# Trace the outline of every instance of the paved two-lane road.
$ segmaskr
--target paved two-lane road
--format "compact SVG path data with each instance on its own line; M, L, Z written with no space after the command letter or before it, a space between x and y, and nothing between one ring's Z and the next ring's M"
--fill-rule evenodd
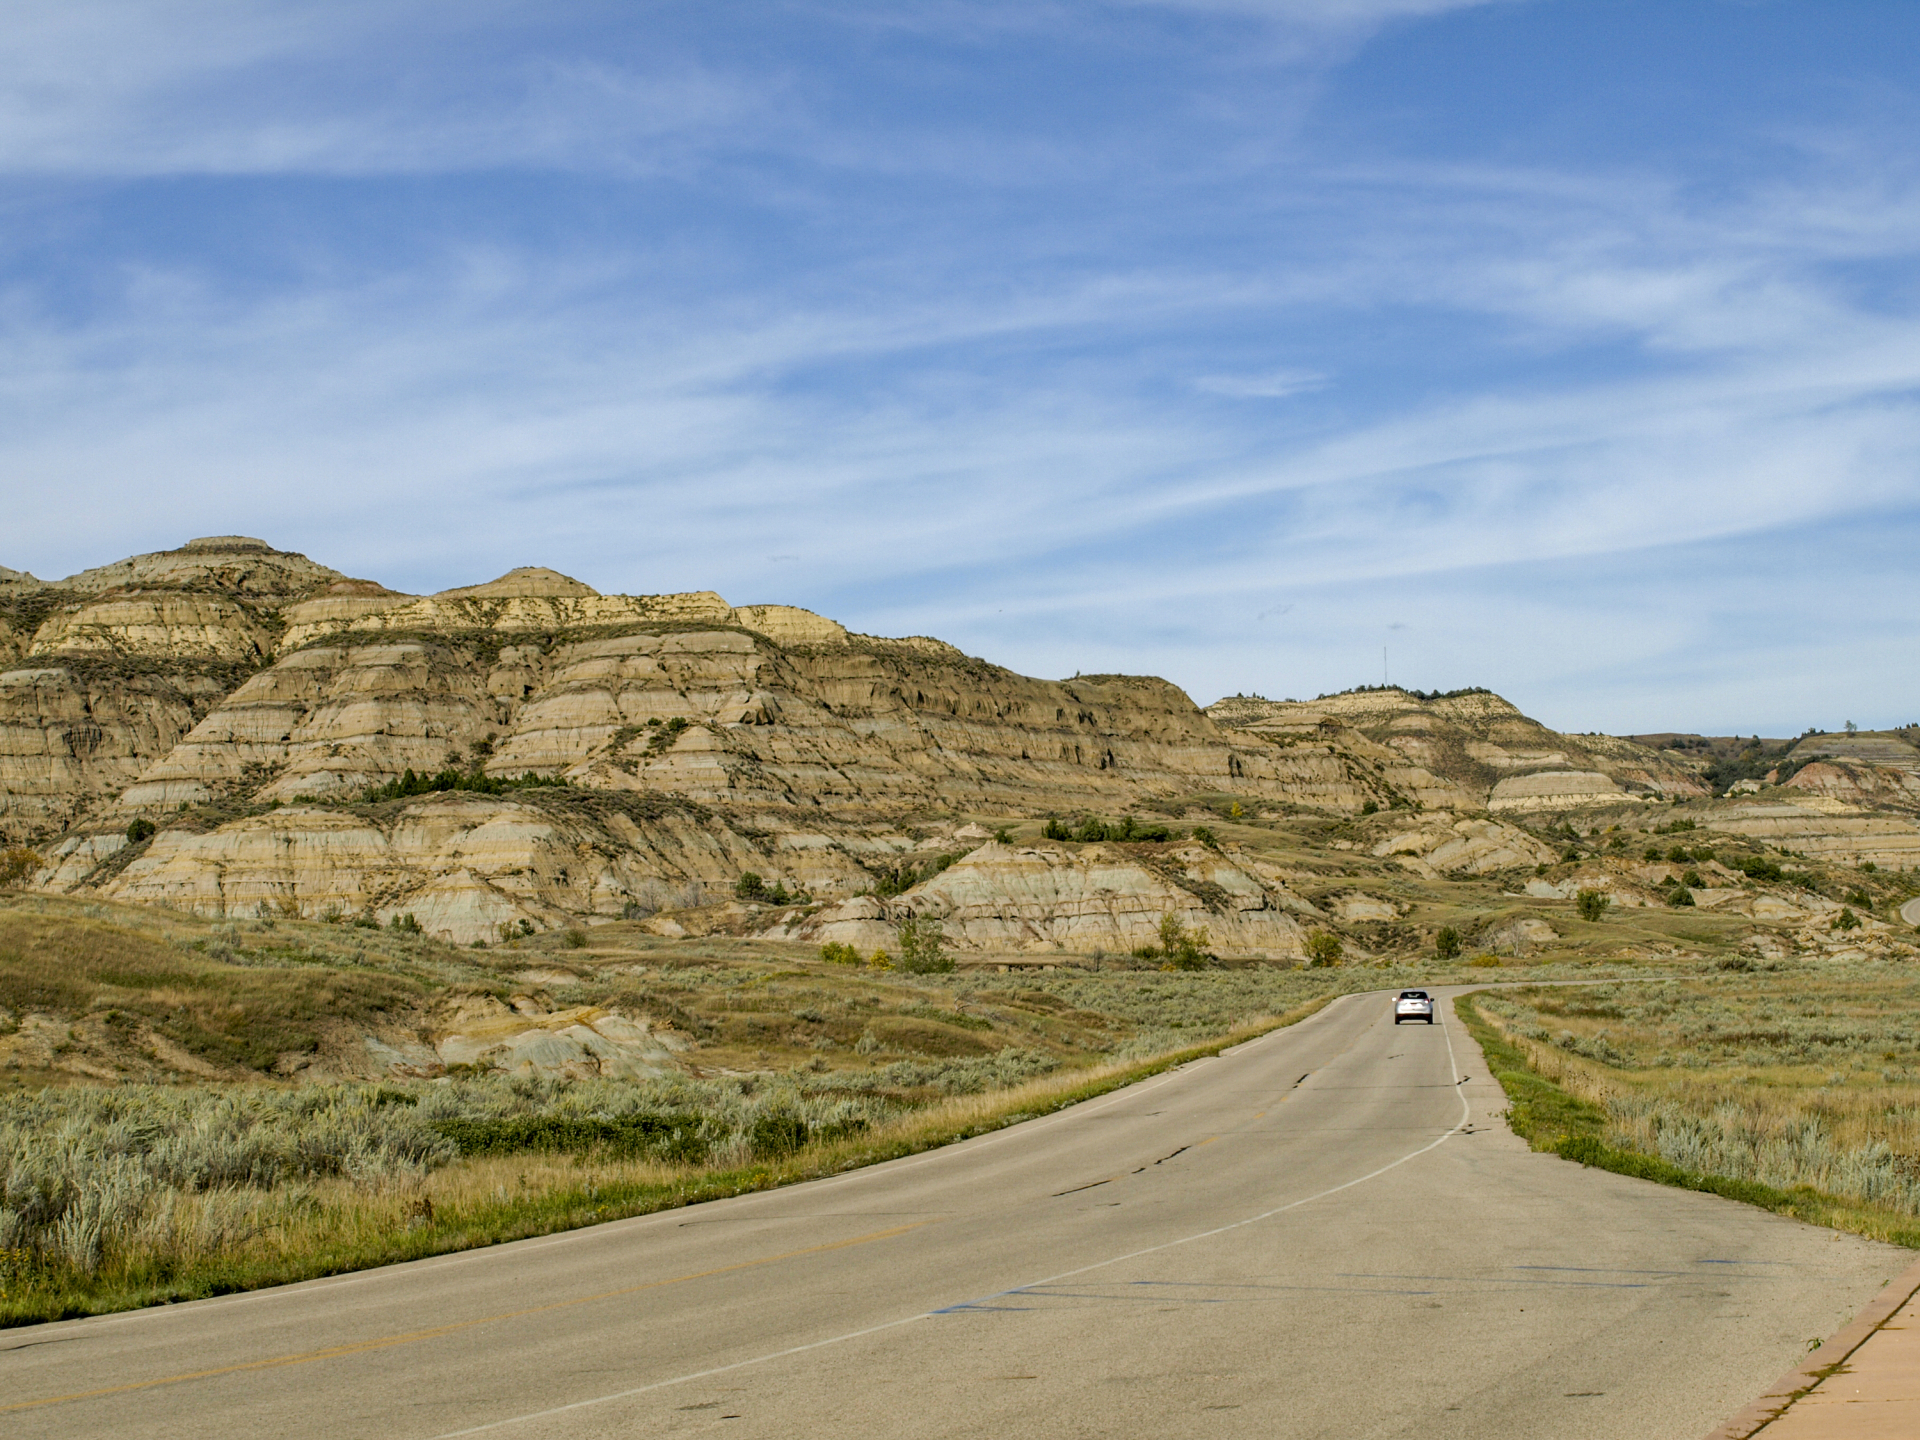
M1836 1329L1910 1258L1907 1253L1804 1226L1714 1198L1665 1189L1531 1154L1497 1120L1502 1097L1443 1002L1438 1025L1394 1027L1384 996L1357 996L1249 1045L1067 1111L943 1150L802 1186L409 1266L132 1315L0 1333L0 1423L9 1437L430 1437L479 1432L506 1440L717 1433L732 1437L1363 1437L1694 1440Z

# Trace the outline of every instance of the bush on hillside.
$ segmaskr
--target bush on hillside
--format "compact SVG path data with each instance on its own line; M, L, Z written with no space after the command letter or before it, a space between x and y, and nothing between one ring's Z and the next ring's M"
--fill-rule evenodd
M900 923L896 932L899 951L898 967L906 972L919 974L952 972L956 966L953 959L945 954L942 922L932 917L910 917Z
M1339 935L1323 930L1313 930L1307 935L1304 945L1310 968L1322 968L1338 965L1342 959L1344 948Z

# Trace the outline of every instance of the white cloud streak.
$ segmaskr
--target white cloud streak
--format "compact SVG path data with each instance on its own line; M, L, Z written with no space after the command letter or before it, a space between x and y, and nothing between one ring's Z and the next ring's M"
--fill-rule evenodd
M1776 629L1818 586L1801 574L1774 588L1752 579L1804 534L1836 532L1875 514L1920 531L1920 323L1902 302L1864 299L1845 274L1856 261L1910 267L1920 232L1920 178L1862 160L1704 200L1670 177L1625 171L1289 164L1254 146L1207 177L1252 198L1219 216L1244 233L1208 263L1108 236L1099 221L1149 228L1136 212L1067 213L1056 225L906 219L887 209L834 214L841 195L789 174L741 200L882 236L758 280L676 253L656 235L555 248L480 238L248 292L191 263L139 260L90 277L105 298L64 311L27 276L0 293L0 473L8 477L10 565L55 575L204 532L249 531L391 584L434 589L541 562L617 589L717 588L734 600L809 603L865 629L936 633L1035 672L1160 668L1197 691L1313 691L1371 678L1381 642L1404 651L1410 684L1532 683L1566 725L1732 724L1831 694L1862 649L1794 640L1795 683L1703 660L1741 637L1680 603L1700 587L1660 558L1688 556ZM65 8L32 0L0 80L0 171L53 175L416 173L519 164L697 174L712 147L769 148L868 176L935 174L978 200L1012 177L1062 176L1105 143L1048 137L978 158L958 131L905 141L822 116L787 85L664 53L651 71L552 56L368 98L327 81L372 51L510 32L528 11L396 5L297 10L204 0ZM1196 3L1181 8L1345 35L1457 5ZM1341 348L1354 316L1444 316L1435 346L1392 391L1393 355ZM1876 559L1835 583L1856 607L1918 599L1910 573ZM992 7L895 8L894 23L989 25ZM1678 713L1645 714L1689 663L1706 678ZM1226 203L1143 160L1142 191ZM1264 237L1296 229L1306 238L1274 255ZM1580 685L1610 697L1579 713Z

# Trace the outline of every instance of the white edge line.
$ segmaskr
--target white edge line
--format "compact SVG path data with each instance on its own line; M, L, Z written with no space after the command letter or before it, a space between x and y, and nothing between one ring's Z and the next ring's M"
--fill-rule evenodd
M996 1294L1004 1295L1053 1283L1213 1237L1260 1222L1368 1182L1442 1145L1469 1123L1471 1111L1451 1041L1451 1024L1442 1018L1441 1024L1461 1109L1460 1119L1439 1137L1369 1173L1311 1195L1225 1225L1051 1275ZM454 1440L609 1403L870 1336L934 1317L939 1311L925 1311L774 1352L608 1394L436 1436L432 1440Z

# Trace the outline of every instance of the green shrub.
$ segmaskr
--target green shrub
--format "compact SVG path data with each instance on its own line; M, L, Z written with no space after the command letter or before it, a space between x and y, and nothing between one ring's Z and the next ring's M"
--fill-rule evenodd
M404 933L417 935L423 933L422 927L413 912L391 915L388 925L390 929Z
M671 747L688 727L689 721L683 717L676 717L662 724L657 717L648 721L648 726L654 730L645 752L650 756L658 756Z
M1728 860L1728 864L1751 879L1758 881L1781 882L1784 873L1777 862L1765 856L1736 856Z
M1848 931L1859 928L1862 922L1852 909L1844 906L1832 922L1831 929L1835 931Z
M872 872L876 878L872 893L879 898L889 898L902 894L920 884L937 876L965 857L965 850L935 855L922 866L905 863L880 868Z
M152 838L157 832L157 827L152 821L143 817L132 820L126 828L125 835L128 842L136 845Z
M23 846L13 846L0 855L0 886L10 886L19 883L39 869L43 863L41 858L35 851Z
M588 935L582 928L574 927L564 932L563 939L564 946L569 949L585 949L588 944Z
M1872 897L1863 889L1857 887L1848 891L1844 898L1848 905L1871 911L1873 904Z
M1611 904L1611 897L1604 891L1594 888L1582 888L1577 893L1575 898L1576 910L1582 920L1596 922L1602 919Z
M1131 815L1116 822L1109 822L1088 815L1078 825L1070 827L1056 817L1049 817L1044 833L1047 839L1081 843L1114 842L1166 842L1172 838L1172 831L1164 824L1143 824Z
M1451 926L1443 926L1435 934L1435 948L1436 958L1442 962L1452 961L1459 956L1462 946L1461 936L1456 928Z
M1700 873L1693 869L1689 869L1681 876L1681 883L1691 889L1703 888L1705 882Z
M756 872L746 871L737 879L734 889L735 896L744 900L759 900L765 898L768 892L762 877Z
M806 1145L810 1137L810 1128L805 1120L795 1109L783 1104L770 1107L754 1119L749 1132L749 1144L755 1158L776 1158L792 1154Z
M613 1156L630 1156L693 1163L706 1159L707 1148L701 1116L682 1114L639 1114L609 1118L581 1117L549 1114L482 1119L450 1118L433 1121L431 1128L453 1143L463 1157L548 1152L577 1153L598 1152Z
M820 948L820 959L826 963L848 965L857 965L861 963L861 958L857 949L850 945L837 942L826 942Z
M1159 926L1160 945L1159 950L1169 968L1180 970L1196 970L1205 968L1211 958L1204 949L1211 939L1206 928L1189 929L1176 914L1168 912L1162 915Z
M1666 894L1666 903L1670 906L1678 908L1693 907L1696 903L1691 892L1685 885L1677 883Z
M900 954L898 966L909 974L951 973L955 967L954 960L943 952L943 923L935 918L910 916L897 927L897 940Z
M1220 848L1218 839L1215 833L1211 828L1204 826L1195 826L1192 832L1193 838L1208 848L1216 851Z
M409 767L398 779L366 791L362 799L369 804L436 793L455 792L499 794L518 789L547 787L567 788L568 782L562 777L547 777L525 772L517 779L490 776L477 769L464 772L447 769L432 775L418 774Z
M1310 967L1315 968L1331 967L1340 964L1344 951L1343 943L1338 935L1328 931L1315 929L1306 936L1304 946Z

